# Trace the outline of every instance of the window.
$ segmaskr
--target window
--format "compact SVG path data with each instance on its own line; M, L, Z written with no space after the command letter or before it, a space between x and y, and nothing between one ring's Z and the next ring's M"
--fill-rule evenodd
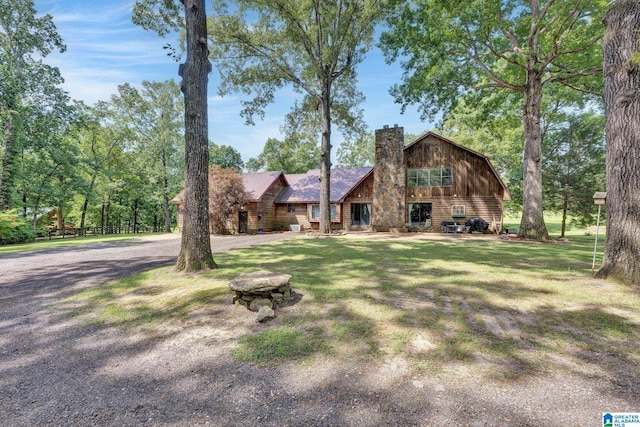
M351 226L369 226L371 218L370 212L371 212L371 204L351 203Z
M428 228L432 226L432 221L431 217L432 211L432 203L409 203L409 222L411 227Z
M465 205L453 205L451 210L451 214L453 218L463 218L466 216L466 212Z
M318 205L312 205L311 208L311 220L316 220L317 222L320 218L320 206ZM331 213L331 220L337 220L337 209L335 204L331 204L333 205L330 205Z
M445 168L414 169L407 169L407 185L409 188L422 187L448 187L452 186L453 182L452 168L449 167Z
M290 213L294 213L295 211L295 204L291 203L288 203L287 206L287 212Z

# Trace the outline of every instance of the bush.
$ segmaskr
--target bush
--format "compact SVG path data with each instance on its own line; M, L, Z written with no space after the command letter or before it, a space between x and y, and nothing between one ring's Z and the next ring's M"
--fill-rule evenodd
M23 243L34 239L35 234L31 227L30 223L17 214L15 210L0 212L0 245L19 243Z

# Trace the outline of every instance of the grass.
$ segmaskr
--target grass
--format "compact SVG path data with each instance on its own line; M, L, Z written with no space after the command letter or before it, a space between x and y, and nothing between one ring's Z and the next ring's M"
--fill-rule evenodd
M227 308L232 295L226 284L239 273L264 269L291 274L292 288L303 297L297 304L279 310L276 321L237 330L233 354L239 361L268 364L325 357L364 362L398 356L411 361L415 368L441 373L461 364L479 375L502 379L517 379L555 369L567 369L567 363L586 374L596 369L615 375L640 375L640 290L592 278L590 269L594 237L573 229L567 243L506 242L494 239L472 240L457 238L434 240L399 237L385 240L362 237L303 238L228 253L215 258L221 268L197 275L178 275L169 268L159 269L79 292L61 303L60 312L80 319L92 326L141 327L157 330L177 324L187 328L190 322L208 322L221 329L232 323L230 318L253 316L244 309Z
M10 254L58 248L59 247L64 247L98 243L120 241L151 235L148 233L141 233L139 234L122 234L108 235L86 236L70 236L63 238L58 237L50 240L37 240L33 242L20 244L0 245L0 256Z

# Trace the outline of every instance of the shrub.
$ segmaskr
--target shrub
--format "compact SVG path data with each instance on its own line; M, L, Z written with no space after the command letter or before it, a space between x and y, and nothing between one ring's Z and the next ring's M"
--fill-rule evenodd
M0 245L19 243L23 243L34 239L35 234L31 227L30 223L28 222L22 217L17 214L15 210L0 212Z

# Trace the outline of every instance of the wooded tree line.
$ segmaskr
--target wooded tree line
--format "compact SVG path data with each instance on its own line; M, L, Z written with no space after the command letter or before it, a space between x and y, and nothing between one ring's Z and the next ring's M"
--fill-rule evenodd
M427 119L441 116L440 132L491 157L506 180L521 209L520 237L548 238L543 210L571 212L578 221L589 222L587 194L603 187L603 112L614 114L609 99L604 106L602 65L605 15L638 13L632 1L580 0L565 2L554 0L474 0L460 3L441 0L343 0L335 2L263 0L213 1L214 13L207 18L205 0L164 1L137 0L133 21L163 36L173 29L186 32L186 60L181 69L185 127L186 205L192 218L185 217L185 228L198 224L183 235L183 253L188 251L184 236L197 236L190 249L207 257L205 229L207 182L194 177L205 174L211 157L240 168L302 171L315 164L321 168L321 231L329 232L329 183L332 153L332 125L337 125L346 137L336 156L340 165L360 165L371 161L369 138L358 106L363 97L357 88L357 66L373 45L376 27L385 23L379 42L389 62L399 62L406 73L390 90L403 109L415 104ZM20 183L29 167L40 162L53 168L43 185L54 187L59 199L73 188L84 188L68 170L78 169L63 150L79 150L80 145L65 144L71 133L87 122L84 108L72 107L59 88L60 74L32 56L44 57L53 49L64 49L50 17L35 19L30 1L23 1L27 11L17 12L13 1L3 0L3 54L14 60L2 64L3 167L0 184L0 207L6 209L18 202L36 204ZM243 164L226 146L211 146L206 137L206 83L212 64L221 76L220 94L239 92L249 95L241 114L251 124L277 96L280 88L289 87L301 95L283 124L285 141L268 140L262 155ZM159 133L142 133L134 144L131 137L144 126L118 125L118 115L149 94L124 86L106 111L93 111L89 115L114 132L106 147L119 137L123 142L107 152L124 157L153 150L157 167L145 176L160 189L156 194L157 206L166 207L170 166L163 147L146 147ZM83 186L92 189L101 157L89 151L94 157ZM625 34L629 46L628 64L637 62L637 38ZM24 70L46 70L48 88ZM30 20L26 26L14 25L21 13ZM620 33L621 24L607 27L612 37ZM130 204L142 202L135 193L125 195ZM212 261L193 260L193 266L214 265ZM36 142L51 146L50 150L35 150ZM11 34L12 28L27 29L25 34ZM143 178L128 174L132 184ZM90 200L92 191L84 191L84 200ZM615 110L616 117L630 112ZM152 132L162 132L157 122ZM627 94L627 107L634 98ZM47 137L33 138L40 131ZM51 105L40 110L33 105ZM22 160L34 155L34 162Z
M124 83L111 98L90 107L71 100L61 87L63 80L58 70L45 63L47 55L55 49L64 51L65 47L50 15L38 16L31 1L4 1L0 2L0 75L0 104L2 169L0 177L0 211L14 210L35 227L49 226L62 230L67 223L79 227L123 227L150 226L159 231L170 231L172 215L170 201L182 186L184 137L180 93L176 82L144 82L139 89Z

